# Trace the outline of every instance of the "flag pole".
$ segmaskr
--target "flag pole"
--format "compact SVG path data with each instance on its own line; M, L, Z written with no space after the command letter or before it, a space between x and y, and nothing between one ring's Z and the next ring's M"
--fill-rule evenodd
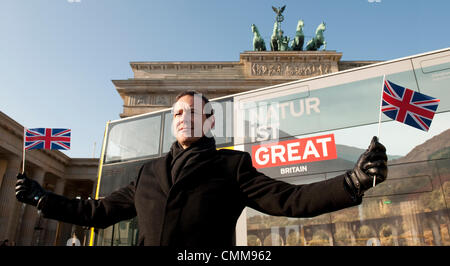
M23 154L22 161L23 159L22 166L22 174L24 174L25 168L25 139L26 133L26 129L24 126L23 137Z
M381 119L383 96L384 87L385 79L385 74L384 74L381 88L380 103L379 113L378 126L378 130L377 135L378 141L380 138L380 133ZM373 187L375 187L376 183L376 176L374 176L373 181Z
M26 131L26 127L24 127L23 130L23 147L22 164L22 169L21 174L24 175L25 169L25 143ZM20 212L20 218L18 222L18 227L16 228L20 228L23 222L24 212L25 214L26 203L22 203L21 205Z
M379 114L378 127L378 131L377 136L379 140L380 137L380 131L381 119L382 107L383 95L385 79L385 75L383 75L382 87L381 88L380 105Z

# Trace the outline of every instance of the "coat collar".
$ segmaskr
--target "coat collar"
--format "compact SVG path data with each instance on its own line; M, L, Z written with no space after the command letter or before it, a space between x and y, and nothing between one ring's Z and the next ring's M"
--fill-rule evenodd
M205 155L201 161L197 162L193 162L185 166L179 177L176 181L174 185L180 185L181 183L189 181L192 177L196 178L200 178L205 177L205 176L204 172L203 174L198 174L199 171L203 171L210 172L210 174L213 174L212 170L208 170L211 166L211 162L215 159L213 154L212 152L207 155L208 156Z
M168 195L172 186L189 180L191 176L196 176L198 171L207 169L212 161L214 160L216 151L215 146L215 142L213 138L207 146L212 145L210 148L204 149L197 153L193 152L191 156L196 158L193 160L187 160L182 169L179 173L178 177L174 184L172 184L172 177L171 170L173 162L173 152L170 152L163 157L155 164L154 172L155 176L159 183L164 193Z

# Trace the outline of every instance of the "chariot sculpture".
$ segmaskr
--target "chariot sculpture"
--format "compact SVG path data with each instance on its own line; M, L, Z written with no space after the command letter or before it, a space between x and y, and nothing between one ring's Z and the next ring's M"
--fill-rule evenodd
M295 35L290 43L290 37L286 36L283 36L284 33L281 28L281 24L284 20L284 16L282 14L287 6L285 4L283 7L277 8L272 5L272 8L276 14L274 25L271 37L269 42L271 51L302 51L304 44L305 40L305 36L303 30L304 26L304 22L302 19L298 20L298 21ZM314 36L308 41L306 45L305 50L312 51L318 51L323 44L323 50L327 49L326 48L326 42L323 33L326 29L326 25L323 21L317 28ZM253 23L251 27L253 34L253 51L266 51L266 47L265 42L258 30L257 26Z

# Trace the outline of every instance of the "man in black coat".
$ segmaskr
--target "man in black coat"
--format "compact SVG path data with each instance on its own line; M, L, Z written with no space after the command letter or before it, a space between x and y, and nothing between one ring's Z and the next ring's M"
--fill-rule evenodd
M208 99L192 91L186 91L178 96L173 109L174 118L173 129L176 139L167 155L153 160L143 165L135 181L99 200L70 199L44 190L37 182L19 173L16 188L16 196L19 201L36 206L43 213L44 217L78 225L101 228L105 228L120 221L137 217L139 229L139 245L200 246L231 246L238 217L246 206L270 215L294 217L310 217L360 204L364 192L372 186L372 179L376 177L376 184L383 182L387 175L387 159L385 147L374 137L368 149L361 156L353 169L332 179L304 185L294 185L268 177L256 170L252 165L251 156L245 152L229 150L216 150L215 140L204 135L214 126L214 117L211 110L207 113Z

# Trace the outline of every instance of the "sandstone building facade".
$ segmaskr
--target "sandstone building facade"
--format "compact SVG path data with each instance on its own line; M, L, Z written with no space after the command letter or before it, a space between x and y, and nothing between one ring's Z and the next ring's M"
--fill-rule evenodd
M122 118L158 110L170 107L174 102L176 95L183 90L192 89L199 91L210 99L223 96L311 77L322 75L375 63L380 61L341 61L342 53L334 51L281 51L277 52L269 51L260 52L248 51L240 54L240 60L236 62L130 62L134 77L129 79L112 81L123 100L123 112L119 115Z

